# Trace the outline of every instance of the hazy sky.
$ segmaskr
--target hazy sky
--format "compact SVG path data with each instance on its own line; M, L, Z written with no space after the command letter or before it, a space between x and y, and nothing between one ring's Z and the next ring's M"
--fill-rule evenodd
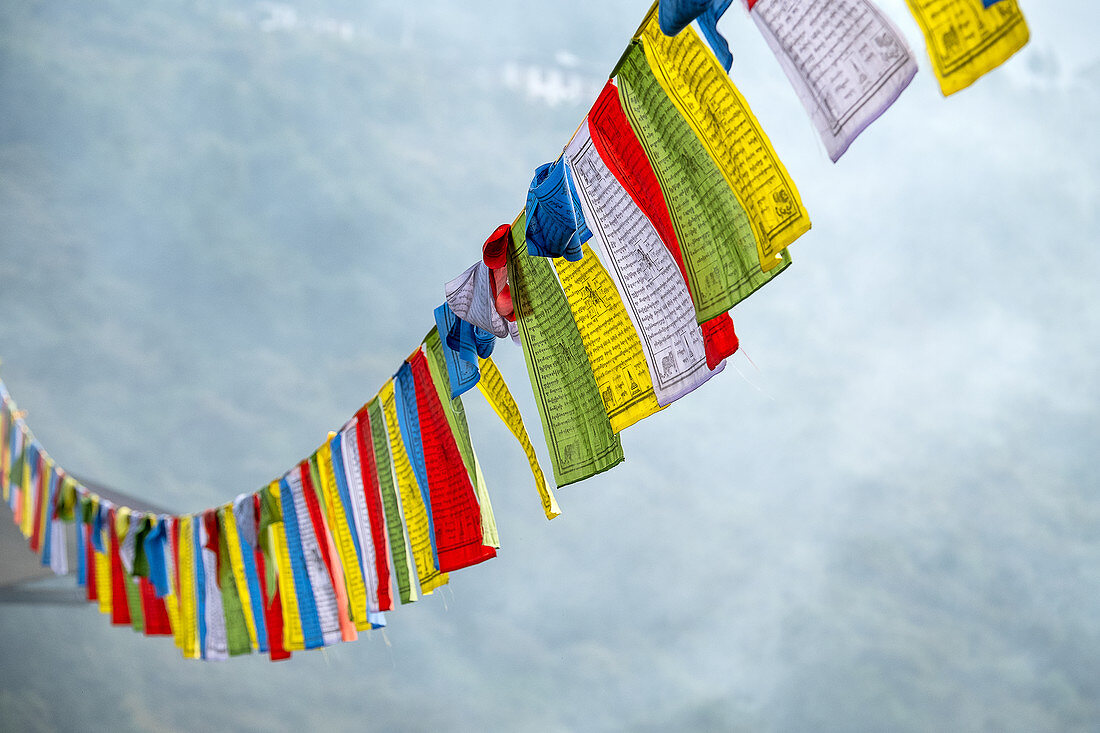
M1002 69L947 100L940 95L916 27L901 0L881 0L915 50L922 70L897 103L834 166L756 28L736 6L722 22L735 57L732 73L797 183L815 226L791 248L795 265L732 313L744 350L718 380L624 433L625 464L557 494L564 515L545 521L523 455L477 393L465 401L504 543L498 559L454 575L444 592L391 613L386 632L276 665L252 658L211 665L182 661L171 642L112 627L92 608L0 607L0 716L14 729L286 729L325 725L336 730L1094 730L1100 727L1100 322L1098 216L1100 79L1096 3L1023 1L1033 41ZM140 11L120 1L95 8L25 0L0 9L0 347L4 378L46 448L70 470L187 513L257 488L291 465L370 398L429 328L445 282L478 257L483 237L520 210L532 169L560 152L646 8L645 2L422 3L415 10L343 1L294 4L174 2ZM541 456L545 449L520 350L500 341L497 356Z

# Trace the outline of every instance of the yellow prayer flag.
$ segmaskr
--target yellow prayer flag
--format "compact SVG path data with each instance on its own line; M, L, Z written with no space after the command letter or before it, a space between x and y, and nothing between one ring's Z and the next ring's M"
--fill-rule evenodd
M986 73L1000 65L1024 46L1029 41L1029 28L1015 0L1001 0L987 8L981 0L906 0L924 35L934 71L945 97L969 86Z
M317 453L317 459L328 524L336 548L338 552L347 594L351 621L359 631L370 630L371 624L367 617L367 591L358 554L351 533L352 529L348 522L346 509L340 497L336 482L330 441L326 440ZM335 437L335 433L330 433L329 438Z
M196 550L194 538L194 516L184 516L179 518L179 575L180 617L182 649L183 658L196 659L200 658L198 623L197 594L195 570L196 560L201 562L201 558L196 559Z
M101 614L111 616L113 611L111 573L110 560L108 554L95 551L94 556L96 591L98 602L98 609ZM125 602L124 598L119 602Z
M430 595L432 591L448 582L448 574L439 572L436 566L431 536L432 531L416 477L404 447L399 431L393 380L389 379L378 394L383 409L393 464L393 469L398 485L402 509L420 584L422 595Z
M644 23L640 36L647 61L656 79L708 151L747 214L752 225L762 270L766 272L783 263L782 250L811 228L811 224L794 183L749 106L712 53L689 26L674 37L665 36L660 30L655 5Z
M612 429L617 432L662 409L655 396L652 381L639 338L622 302L614 283L590 247L587 243L582 245L583 258L573 263L559 257L553 260L588 356Z
M492 359L479 359L480 377L477 386L494 411L516 438L527 456L545 514L548 520L560 515L561 511L553 495L548 489L543 472L523 422L522 416L508 387Z
M31 461L23 461L23 476L21 480L22 491L21 496L21 508L19 522L20 531L25 538L30 538L33 528L35 487L31 480Z

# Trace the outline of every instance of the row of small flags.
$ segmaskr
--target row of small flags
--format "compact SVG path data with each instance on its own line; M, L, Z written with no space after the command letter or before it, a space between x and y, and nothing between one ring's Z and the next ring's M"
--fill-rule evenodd
M186 658L219 659L257 651L285 659L292 652L350 640L386 624L385 613L449 582L449 574L494 557L501 546L482 470L471 441L461 397L476 386L516 438L528 459L546 518L560 514L512 395L491 358L496 339L508 337L521 344L557 486L582 481L623 461L620 432L709 382L740 347L729 311L784 271L792 263L787 247L812 226L796 187L746 101L727 74L734 58L716 25L732 0L662 0L652 6L584 121L557 159L537 168L521 215L493 231L474 264L447 284L430 333L372 399L312 454L274 482L221 506L191 515L151 514L112 504L67 474L45 453L0 382L0 484L17 524L43 562L60 575L69 572L69 533L74 537L77 579L104 615L149 635L171 635ZM871 0L747 0L745 7L779 60L834 161L899 97L917 72L917 62L899 30ZM926 38L936 77L945 96L964 88L1014 54L1029 38L1016 0L906 0Z

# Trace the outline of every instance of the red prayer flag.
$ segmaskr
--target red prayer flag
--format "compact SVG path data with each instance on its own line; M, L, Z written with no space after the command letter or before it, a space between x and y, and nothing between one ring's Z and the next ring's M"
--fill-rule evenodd
M472 485L432 380L426 356L419 349L409 360L415 388L418 413L440 572L449 572L470 566L496 556L496 549L482 544L481 511Z
M92 528L91 524L79 524L80 530L85 533L85 562L86 600L90 602L97 601L98 597L96 577L95 550L92 538Z
M356 440L360 461L361 478L364 489L374 548L375 568L378 580L378 601L380 611L393 610L393 602L390 587L390 575L388 562L387 531L379 485L368 410L365 405L356 415Z
M109 553L112 594L112 614L111 623L115 625L132 625L132 620L130 614L125 582L123 575L125 571L121 561L116 525L116 510L112 507L108 512Z
M165 604L164 599L157 597L152 583L145 577L138 577L144 623L144 634L150 636L172 636L173 632Z
M689 284L683 257L667 206L656 175L622 108L616 86L609 80L588 115L590 135L597 152L640 209L646 214L680 269L684 282ZM713 369L737 350L738 340L728 313L724 313L701 325L708 368Z
M39 553L41 548L42 502L43 492L48 489L45 474L45 461L44 456L40 450L37 457L36 480L33 494L34 500L33 528L30 540L30 548L34 553Z

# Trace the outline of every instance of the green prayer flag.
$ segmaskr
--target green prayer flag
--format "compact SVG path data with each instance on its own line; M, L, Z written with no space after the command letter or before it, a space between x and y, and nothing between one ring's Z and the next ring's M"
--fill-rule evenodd
M790 265L790 257L786 250L782 251L783 262L766 273L762 270L754 233L748 215L711 156L654 76L640 44L633 42L620 68L617 79L622 107L658 178L679 243L699 323L703 323L725 312L746 298Z
M377 473L386 519L394 571L402 604L416 600L410 581L410 567L406 536L394 483L386 429L381 405L376 397L368 403L368 412Z
M582 480L609 469L624 460L620 439L612 429L583 343L568 303L555 275L553 266L548 258L529 255L525 244L525 214L512 225L512 243L509 253L509 283L524 355L551 458L556 482L559 487Z
M227 648L230 656L237 656L251 653L252 649L244 612L232 567L225 528L225 508L221 507L215 512L219 526L219 554L221 558L219 565L219 585L221 590L223 611L227 638Z

